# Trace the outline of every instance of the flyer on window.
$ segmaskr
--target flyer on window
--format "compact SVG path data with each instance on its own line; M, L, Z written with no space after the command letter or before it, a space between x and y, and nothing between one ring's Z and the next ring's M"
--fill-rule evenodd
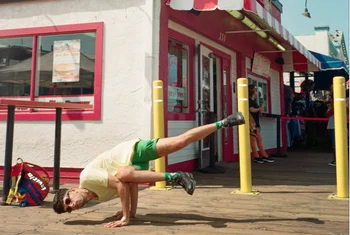
M80 59L80 39L76 40L70 40L54 41L53 67L53 75L52 82L56 83L59 82L75 82L79 81Z

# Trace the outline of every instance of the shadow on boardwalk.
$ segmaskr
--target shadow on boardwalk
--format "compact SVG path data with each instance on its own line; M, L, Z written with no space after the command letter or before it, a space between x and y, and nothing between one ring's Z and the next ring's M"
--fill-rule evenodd
M318 224L324 224L324 222L316 218L298 218L294 219L284 218L273 219L269 218L255 219L248 219L244 220L213 217L202 216L195 214L173 213L167 214L152 214L140 215L133 221L132 225L142 225L165 226L177 226L194 225L198 225L202 224L209 225L214 228L223 228L227 227L227 223L250 223L263 222L294 221L298 221L311 223ZM115 217L109 217L99 221L77 220L64 222L67 225L79 225L84 226L104 224L115 220ZM198 221L193 223L193 220ZM165 221L164 218L168 218Z

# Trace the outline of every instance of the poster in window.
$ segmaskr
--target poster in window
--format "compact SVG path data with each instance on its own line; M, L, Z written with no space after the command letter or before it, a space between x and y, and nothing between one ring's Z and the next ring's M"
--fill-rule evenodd
M270 60L264 56L256 52L255 51L252 66L252 72L256 74L260 75L264 77L269 77L270 69Z
M76 40L70 40L54 41L53 75L52 82L75 82L79 81L80 59L80 39Z
M185 99L185 88L179 87L168 86L168 98L169 100L173 100L184 101Z

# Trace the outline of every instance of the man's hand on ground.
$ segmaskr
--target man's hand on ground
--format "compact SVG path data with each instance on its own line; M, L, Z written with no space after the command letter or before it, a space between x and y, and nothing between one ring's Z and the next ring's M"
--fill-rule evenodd
M123 220L118 220L116 221L107 223L107 224L103 226L109 228L120 227L125 226L129 224L129 221L128 220L122 221Z

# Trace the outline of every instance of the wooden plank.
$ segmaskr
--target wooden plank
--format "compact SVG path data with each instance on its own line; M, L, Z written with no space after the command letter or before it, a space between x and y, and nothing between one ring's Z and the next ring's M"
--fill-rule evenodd
M139 204L136 218L131 220L130 226L110 229L104 228L104 224L114 220L111 216L122 208L119 198L103 203L89 203L83 208L70 214L57 215L51 210L53 194L49 194L42 206L21 208L6 206L0 207L0 224L3 224L0 234L9 235L15 234L28 235L57 235L65 233L84 235L101 234L157 234L161 235L178 234L212 234L225 235L229 234L252 235L297 235L308 234L312 235L329 234L345 235L349 233L349 201L343 200L329 200L328 195L336 190L335 181L335 168L330 167L326 164L331 156L327 153L288 153L289 157L285 159L277 159L275 164L252 164L253 187L260 190L261 194L255 196L249 195L230 194L240 188L238 163L224 163L218 164L226 169L225 174L208 174L193 172L198 184L193 196L188 196L180 186L168 191L158 191L140 188L139 195ZM68 188L76 185L63 185Z
M52 102L44 102L32 101L18 100L0 99L0 106L14 106L18 107L35 108L39 108L52 109L56 108L69 109L92 109L94 105L88 104L72 103Z

